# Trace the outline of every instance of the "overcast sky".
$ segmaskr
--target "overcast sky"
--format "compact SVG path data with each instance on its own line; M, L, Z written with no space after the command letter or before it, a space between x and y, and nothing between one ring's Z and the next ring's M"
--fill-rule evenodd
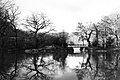
M96 22L100 20L102 16L107 16L112 13L118 13L120 10L120 0L16 0L17 4L17 6L18 4L21 12L21 16L23 16L23 18L28 15L32 13L30 12L38 12L42 13L41 12L45 13L48 17L53 23L54 26L56 26L56 28L58 31L62 31L64 29L66 31L70 32L75 31L78 22L85 22L83 23L90 22Z

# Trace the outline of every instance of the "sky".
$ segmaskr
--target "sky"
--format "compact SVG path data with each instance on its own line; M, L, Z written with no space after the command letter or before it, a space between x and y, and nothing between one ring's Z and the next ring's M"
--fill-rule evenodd
M17 5L19 6L19 10L21 11L21 18L25 18L25 17L30 15L33 12L37 12L46 14L51 21L55 27L57 31L62 31L64 30L68 32L73 32L75 31L78 24L78 22L87 23L91 22L94 23L100 21L100 20L103 16L107 16L113 13L119 13L120 9L120 0L15 0Z

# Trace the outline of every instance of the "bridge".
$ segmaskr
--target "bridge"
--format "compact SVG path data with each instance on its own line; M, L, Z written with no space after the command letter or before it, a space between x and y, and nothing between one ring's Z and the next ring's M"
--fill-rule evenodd
M86 44L73 44L75 45L68 44L68 47L78 48L83 47L88 47L88 45Z

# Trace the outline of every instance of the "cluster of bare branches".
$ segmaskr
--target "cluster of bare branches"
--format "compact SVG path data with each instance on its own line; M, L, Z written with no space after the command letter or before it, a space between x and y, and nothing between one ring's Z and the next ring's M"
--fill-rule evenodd
M44 15L46 14L40 13L42 14L36 13L31 13L33 14L25 19L25 23L22 24L31 32L37 34L39 32L41 31L39 30L45 29L49 27L50 27L50 28L48 29L49 30L44 33L49 33L51 31L55 29L51 28L51 27L52 25L50 24L52 24L49 19L46 19L48 18Z

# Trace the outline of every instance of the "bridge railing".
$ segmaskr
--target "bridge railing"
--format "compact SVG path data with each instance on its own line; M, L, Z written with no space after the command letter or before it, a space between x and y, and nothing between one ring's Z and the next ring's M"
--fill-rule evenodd
M68 44L68 47L78 48L83 47L88 47L88 45L86 44L73 44L75 45Z

